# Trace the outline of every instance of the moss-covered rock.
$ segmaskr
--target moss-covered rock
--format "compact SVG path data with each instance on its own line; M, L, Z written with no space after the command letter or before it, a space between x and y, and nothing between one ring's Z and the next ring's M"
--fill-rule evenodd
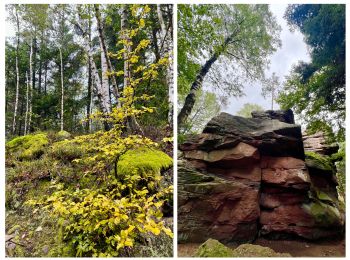
M320 201L317 201L306 204L303 204L303 208L313 217L315 221L318 226L323 227L341 226L342 224L342 218L338 208L335 207L327 204Z
M61 141L67 139L71 139L72 135L68 132L63 130L61 131L59 131L56 135L56 139L57 141Z
M118 175L127 175L135 171L139 174L143 176L147 176L154 175L152 176L160 175L161 171L170 168L172 165L172 158L163 152L158 150L147 148L137 148L139 149L130 150L120 157L117 166L117 171Z
M287 253L278 253L276 252L272 249L268 247L263 247L259 245L247 244L243 244L239 246L233 251L232 257L291 257L291 255Z
M60 141L55 143L51 146L50 153L51 156L56 159L60 160L64 162L69 162L75 159L81 158L84 155L85 151L84 147L81 145L71 141L63 140L65 141Z
M323 171L332 172L335 170L332 162L330 157L328 156L323 156L317 153L311 152L305 152L305 161L307 165L310 168L314 168Z
M217 240L213 239L208 239L207 241L200 245L200 246L195 254L196 257L232 257L233 255L233 251L229 248L224 245Z
M49 141L46 134L42 133L38 133L40 134L33 134L14 138L6 144L6 151L8 155L13 156L21 160L30 160L39 158L44 152L47 145L48 145Z

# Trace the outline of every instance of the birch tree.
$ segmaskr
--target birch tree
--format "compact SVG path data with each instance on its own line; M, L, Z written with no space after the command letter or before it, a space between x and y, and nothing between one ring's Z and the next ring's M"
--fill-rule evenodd
M173 117L174 88L173 71L173 50L172 37L171 37L173 29L172 26L166 26L165 22L163 18L163 12L160 5L157 5L157 14L161 29L161 41L162 45L161 46L164 50L164 54L168 57L169 61L169 63L167 67L166 80L167 85L168 89L168 102L169 106L168 119L169 126L172 127ZM170 20L168 24L172 24Z
M184 82L180 77L185 76L189 86L179 86L179 89L187 92L184 104L178 115L178 123L181 127L186 121L191 112L196 101L197 91L201 89L207 75L212 71L213 65L219 61L228 64L232 67L232 76L236 76L234 80L230 80L223 92L228 96L233 95L245 85L249 81L264 80L264 69L267 68L269 57L276 49L280 45L279 36L280 28L269 9L268 5L179 5L179 31L178 35L179 47L179 82ZM190 72L186 72L187 68ZM200 60L205 62L198 62Z
M18 13L19 6L17 5L15 5L13 6L16 26L16 39L17 37L16 46L16 62L15 60L16 66L16 88L15 103L14 112L12 129L12 133L14 134L16 130L16 121L18 105L19 91L19 54L20 34L20 30L19 11Z
M101 62L103 65L105 75L106 73L106 76L108 71L108 75L107 80L109 76L110 77L112 84L112 92L115 96L116 102L117 107L120 107L119 97L120 97L119 93L116 79L114 74L112 73L113 69L110 59L108 55L108 50L107 48L105 35L103 25L100 9L98 4L94 4L95 13L95 17L96 17L99 39L101 50ZM103 63L102 62L103 59Z

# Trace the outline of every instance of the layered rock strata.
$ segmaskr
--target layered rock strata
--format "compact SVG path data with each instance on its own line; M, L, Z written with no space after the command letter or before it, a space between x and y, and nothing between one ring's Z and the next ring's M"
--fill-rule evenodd
M343 223L337 204L335 185L327 180L334 180L334 174L326 173L320 179L316 170L306 163L300 126L279 121L275 119L245 118L235 116L225 113L221 113L207 124L202 134L187 139L180 147L184 157L178 168L178 218L179 242L202 242L210 238L216 239L223 242L236 241L240 242L251 241L259 234L265 235L292 234L311 239L333 235ZM283 118L292 118L289 114Z

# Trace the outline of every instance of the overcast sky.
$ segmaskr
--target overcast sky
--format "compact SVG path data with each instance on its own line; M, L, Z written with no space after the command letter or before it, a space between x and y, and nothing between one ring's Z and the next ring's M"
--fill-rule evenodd
M289 27L283 16L287 5L281 5L270 5L270 9L277 18L278 22L282 28L281 35L282 47L276 51L274 55L271 58L270 68L266 74L270 76L274 71L280 79L281 82L287 74L288 75L293 65L297 63L300 60L308 61L310 60L307 48L302 35L299 31L290 32ZM271 109L271 99L264 99L261 94L261 84L257 83L258 84L250 84L244 88L245 95L244 97L236 98L230 98L227 107L222 110L233 115L242 108L245 103L254 103L259 105L266 109ZM278 109L278 104L274 105L274 109Z

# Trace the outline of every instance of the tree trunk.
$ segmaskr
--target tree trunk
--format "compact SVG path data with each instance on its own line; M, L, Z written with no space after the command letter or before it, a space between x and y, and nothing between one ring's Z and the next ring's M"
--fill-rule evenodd
M214 55L202 66L200 71L196 78L191 87L190 92L186 97L184 105L181 110L178 116L178 124L179 126L183 126L191 112L193 107L195 103L197 89L198 91L202 86L203 80L213 63L218 59L219 55L218 53L214 53Z
M19 91L19 63L18 65L19 51L20 33L20 29L18 11L16 6L15 9L16 20L17 30L17 36L16 55L16 61L15 59L16 67L16 91L15 102L14 113L12 129L12 134L15 134L16 128L16 121L18 105Z
M155 5L151 5L152 12L151 10L150 15L152 23L151 27L152 29L152 43L154 51L155 57L155 62L158 62L160 58L160 54L158 44L157 33L159 29L158 28L156 25L157 22L154 16L154 14L156 11L156 10L154 6Z
M64 127L64 90L63 73L63 63L62 52L61 47L59 47L60 59L60 66L61 84L61 117L60 130L63 131Z
M201 68L195 80L192 84L190 90L190 92L186 97L184 105L178 115L178 125L179 127L183 126L191 112L195 103L197 89L198 91L202 86L202 85L204 78L208 72L211 67L214 63L224 51L229 44L233 42L232 41L237 33L238 32L234 32L229 36L227 37L219 50L212 55Z
M28 71L26 71L26 83L27 87L26 92L26 105L25 120L24 131L24 135L28 134L27 133L28 123L29 104L29 84Z
M28 125L27 132L28 134L31 130L31 125L32 113L32 109L33 91L33 76L35 79L35 76L33 70L32 58L33 54L33 39L31 39L30 52L30 83L29 104L29 114Z
M89 55L88 60L88 86L87 105L87 124L86 128L89 133L91 132L92 122L90 116L92 112L92 103L93 99L92 88L92 81L91 62L91 58ZM89 18L88 23L88 32L89 45L89 49L91 49L91 18Z
M168 121L170 128L172 128L173 118L173 102L174 96L173 75L173 69L172 44L172 40L168 38L172 36L168 35L172 33L172 29L170 27L170 33L168 33L163 17L162 11L159 4L158 6L157 4L157 12L158 18L161 28L161 35L162 40L164 43L164 55L168 55L169 63L167 67L166 80L167 85L168 89Z
M130 69L130 65L128 57L131 52L131 46L127 45L124 45L125 52L124 53L124 88L130 85L130 80L131 76ZM140 134L144 135L144 133L142 129L138 123L135 117L133 115L127 118L128 130L132 133ZM121 13L121 29L122 31L127 30L128 26L127 24L128 18L128 12L127 5L123 4L122 6ZM130 39L124 36L124 40L130 41Z
M46 60L45 64L45 68L44 79L44 93L46 96L47 92L47 75L48 67L48 63Z
M101 15L98 4L94 4L95 11L95 15L97 22L97 26L99 34L99 39L101 50L104 56L104 59L106 63L108 71L111 72L113 71L112 65L108 55L108 51L104 34L102 21L101 19ZM110 74L110 78L112 83L112 92L116 99L117 108L118 107L120 107L119 97L119 93L116 79L114 74ZM101 58L102 60L102 56L101 54Z

